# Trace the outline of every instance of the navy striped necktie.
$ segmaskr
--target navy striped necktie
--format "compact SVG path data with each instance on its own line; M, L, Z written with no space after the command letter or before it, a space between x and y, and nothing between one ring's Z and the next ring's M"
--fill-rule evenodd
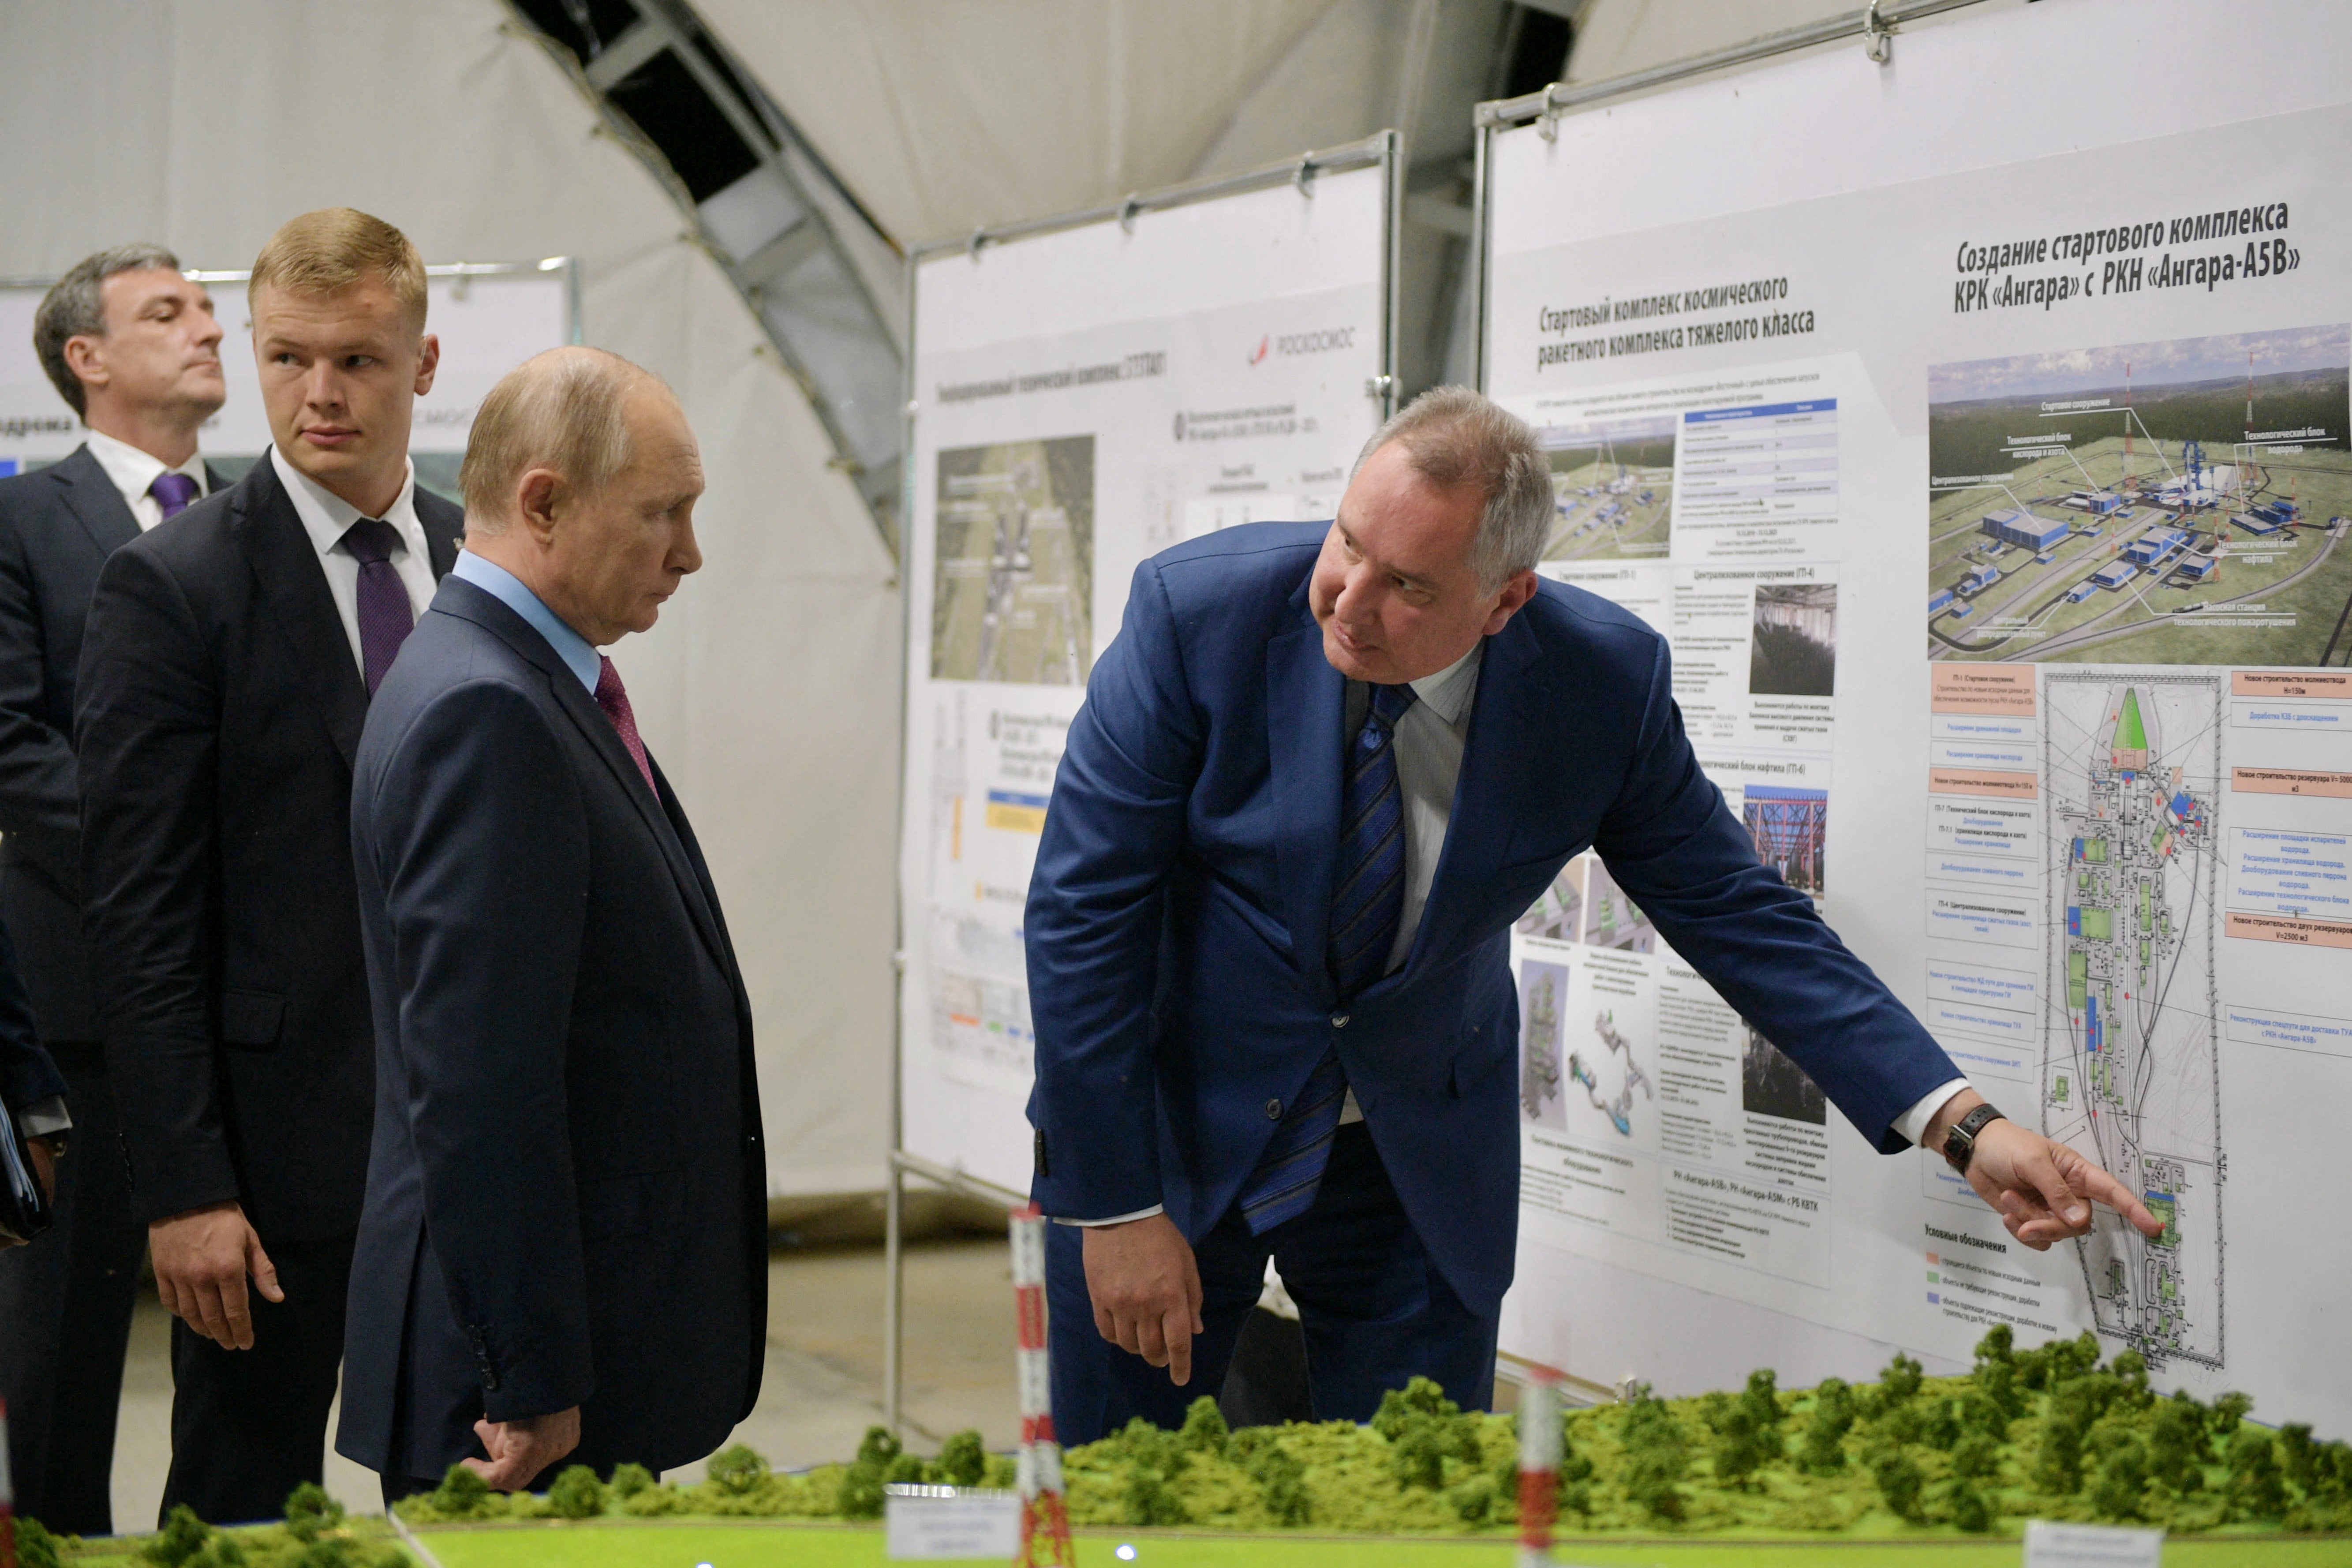
M1410 685L1373 686L1366 720L1348 748L1328 958L1339 995L1345 1002L1382 975L1402 921L1405 877L1404 811L1393 742L1393 727L1415 699ZM1311 1207L1330 1152L1347 1088L1335 1047L1328 1049L1288 1109L1270 1100L1267 1110L1280 1123L1241 1193L1244 1217L1255 1236L1304 1214Z

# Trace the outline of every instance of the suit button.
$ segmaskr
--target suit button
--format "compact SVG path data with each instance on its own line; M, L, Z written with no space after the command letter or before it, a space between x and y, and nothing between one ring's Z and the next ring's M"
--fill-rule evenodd
M1279 1099L1270 1099L1265 1102L1265 1110L1269 1120L1279 1121L1283 1111L1283 1104Z
M486 1368L481 1373L481 1383L486 1391L496 1392L499 1386L499 1380L495 1373Z
M1330 1016L1329 1023L1334 1029L1344 1029L1350 1021L1350 1016L1345 1012L1336 1012Z

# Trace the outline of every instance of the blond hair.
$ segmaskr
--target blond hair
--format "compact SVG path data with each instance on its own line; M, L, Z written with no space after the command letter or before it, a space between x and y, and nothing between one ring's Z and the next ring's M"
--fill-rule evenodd
M346 206L308 212L285 223L268 239L255 261L247 288L249 305L265 285L304 295L333 294L373 274L388 285L412 330L422 335L427 310L426 274L418 250L399 229L379 218Z
M508 373L483 400L475 414L459 477L469 531L490 536L510 524L514 489L525 473L537 468L555 472L574 495L593 495L629 466L635 453L625 409L629 394L646 381L667 390L659 377L620 356L598 349L572 346L546 351Z

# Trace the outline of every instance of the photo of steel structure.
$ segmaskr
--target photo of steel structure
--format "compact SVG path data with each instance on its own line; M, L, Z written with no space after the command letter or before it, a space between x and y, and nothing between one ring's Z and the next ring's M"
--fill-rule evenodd
M2352 663L2352 327L2331 325L2047 353L1929 366L1928 652L1932 659L2301 665Z
M1823 894L1825 874L1826 790L1750 784L1743 792L1743 817L1761 863L1778 871L1790 886L1817 898Z
M1795 1063L1749 1024L1746 1025L1742 1062L1742 1108L1746 1112L1825 1126L1827 1119L1827 1100L1822 1089Z
M1748 692L1759 695L1830 696L1834 695L1836 590L1834 584L1759 584L1755 593Z

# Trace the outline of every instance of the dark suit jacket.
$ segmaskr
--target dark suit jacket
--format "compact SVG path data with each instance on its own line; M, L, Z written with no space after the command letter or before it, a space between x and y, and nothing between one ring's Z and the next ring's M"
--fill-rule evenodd
M369 700L316 551L268 459L239 481L115 551L100 571L84 636L78 700L86 931L107 1058L121 1109L137 1215L143 1221L237 1198L266 1241L349 1235L359 1217L373 1107L372 1030L348 836L351 766ZM420 489L415 499L437 576L454 561L462 511Z
M1894 1119L1958 1072L1911 1015L1776 874L1758 864L1750 838L1696 762L1672 695L1665 640L1633 616L1586 592L1550 581L1486 644L1447 837L1415 940L1403 967L1342 1003L1325 959L1339 836L1345 681L1325 658L1307 586L1326 524L1262 524L1227 530L1164 552L1138 569L1120 634L1096 666L1056 776L1027 905L1025 931L1038 1073L1030 1114L1043 1139L1034 1200L1053 1216L1100 1219L1160 1205L1195 1240L1223 1216L1276 1129L1266 1102L1290 1103L1326 1049L1336 1049L1402 1203L1454 1289L1481 1313L1494 1313L1512 1275L1517 1207L1517 994L1508 969L1508 929L1571 856L1593 847L1675 951L1808 1071L1865 1137L1892 1152Z
M67 1082L37 1037L34 1015L19 976L15 947L5 926L0 924L0 1104L12 1113L67 1093Z
M58 465L0 481L0 916L15 941L42 1039L88 1043L99 1037L81 931L79 797L71 740L76 679L85 620L100 566L110 552L141 534L137 521L101 465L85 445ZM227 481L208 468L208 490L218 492Z
M457 577L446 582L375 698L361 747L351 826L377 1024L377 1116L367 1195L352 1277L339 1451L381 1472L432 1477L474 1448L471 1425L583 1406L582 1461L671 1468L709 1453L753 1405L761 1378L765 1325L765 1187L750 1009L708 870L674 794L648 789L604 712L541 634L489 593Z

